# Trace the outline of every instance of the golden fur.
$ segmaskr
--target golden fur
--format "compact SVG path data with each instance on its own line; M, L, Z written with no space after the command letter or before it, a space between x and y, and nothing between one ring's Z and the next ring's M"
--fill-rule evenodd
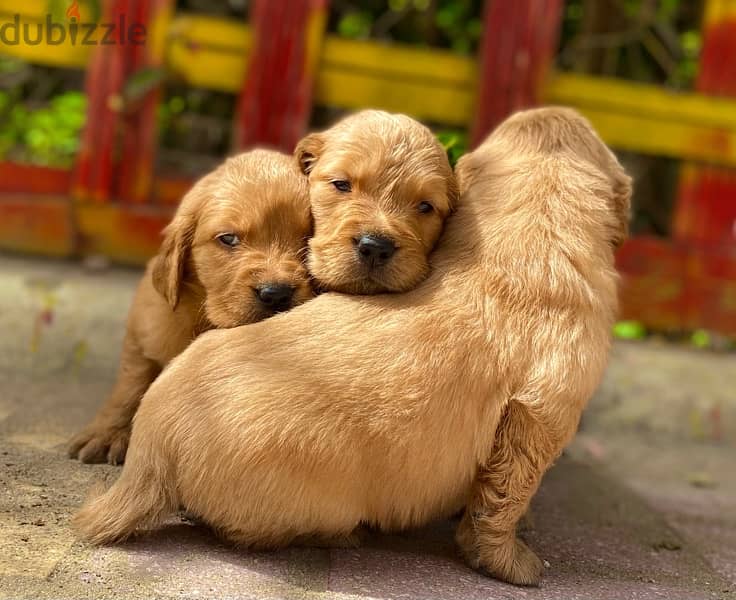
M428 256L434 247L457 196L456 183L445 151L428 128L408 116L370 110L351 115L324 132L311 134L300 141L295 152L302 170L309 175L311 205L315 224L314 236L309 241L310 252L308 261L310 273L324 289L356 294L406 291L416 286L427 274L429 269ZM359 239L366 234L391 240L397 248L392 258L382 267L369 268L356 249ZM344 192L335 187L334 182L346 182L351 188Z
M144 392L165 365L203 331L255 322L273 314L253 293L263 284L274 283L295 287L294 306L312 296L307 274L298 254L310 231L304 176L279 153L255 150L230 160L197 183L183 201L166 233L159 255L150 262L132 304L115 389L90 424L69 442L69 455L85 462L123 463L128 445L131 421ZM307 135L294 150L300 170L309 176L309 193L316 224L316 235L309 243L309 265L319 287L358 293L408 290L428 274L428 255L434 247L457 194L455 178L442 147L427 128L407 116L375 111L364 111L348 117L324 132ZM370 268L360 258L356 242L364 233L390 238L398 249L387 264ZM235 249L224 248L215 237L226 232L237 234L246 241ZM350 183L351 190L341 193L331 184L336 179ZM432 210L424 214L417 209L420 203L430 203Z
M456 538L470 565L514 584L536 584L541 574L540 560L516 537L516 526L543 474L574 433L582 410L604 372L617 300L613 250L625 233L630 189L628 176L585 121L572 110L551 108L522 112L510 118L458 166L462 199L432 260L432 274L414 290L402 295L350 296L328 293L289 312L247 327L207 332L187 348L151 386L136 417L129 456L119 480L104 494L89 500L73 520L81 536L96 544L124 539L141 528L154 526L181 505L238 543L250 546L278 546L308 537L332 538L349 535L362 521L388 530L417 526L468 505Z
M166 227L160 252L149 263L135 294L129 314L117 379L114 389L91 423L70 441L69 454L85 462L123 463L127 448L132 418L144 393L164 366L202 332L214 328L227 328L257 321L272 315L274 306L268 306L258 299L258 290L269 284L280 284L294 288L291 304L298 304L313 296L304 259L306 241L311 232L307 181L289 156L270 151L257 150L233 157L196 183L182 201L171 223ZM223 233L235 233L241 241L234 247L227 247L216 238Z

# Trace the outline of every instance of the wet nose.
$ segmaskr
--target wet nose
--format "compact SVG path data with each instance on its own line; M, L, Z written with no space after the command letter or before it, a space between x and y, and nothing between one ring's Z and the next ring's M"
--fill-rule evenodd
M390 238L374 235L362 235L357 242L357 250L362 261L366 262L371 266L381 266L387 263L396 251L395 243Z
M279 312L287 310L291 307L295 290L294 286L286 284L274 283L267 283L258 287L256 291L258 299L263 306L274 312Z

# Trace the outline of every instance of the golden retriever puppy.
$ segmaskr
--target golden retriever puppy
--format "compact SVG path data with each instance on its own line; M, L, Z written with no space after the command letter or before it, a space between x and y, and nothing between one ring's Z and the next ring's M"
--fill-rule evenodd
M433 257L431 275L415 289L400 295L355 296L327 293L289 312L247 327L207 332L188 347L151 386L136 417L129 456L119 479L106 493L90 499L73 520L82 537L96 544L121 540L142 528L154 526L182 505L230 539L244 545L274 547L305 539L336 539L350 535L361 522L389 530L418 526L468 505L457 538L470 565L517 585L538 583L541 561L516 537L516 526L543 474L574 433L582 410L604 372L617 301L613 251L626 235L630 180L584 119L572 110L551 108L522 112L510 118L458 166L462 198Z
M146 389L164 366L201 332L214 327L225 328L254 322L305 300L310 295L305 272L298 259L298 242L307 237L303 177L290 172L283 156L258 150L232 160L199 182L182 202L179 212L168 229L160 255L150 262L132 305L116 387L91 424L70 441L69 454L85 462L122 463L127 449L131 420ZM316 236L310 240L309 265L319 287L355 293L407 290L415 286L428 273L428 256L436 242L457 195L455 179L443 148L426 127L406 116L366 110L346 118L327 131L306 136L294 151L302 172L308 175L312 208L316 224ZM218 215L228 205L230 222L207 223L205 233L194 235L199 214ZM237 247L224 268L221 261L231 242ZM248 234L244 244L238 230Z
M210 328L226 328L254 322L306 300L310 295L306 272L299 259L300 245L307 237L309 224L303 175L290 170L283 155L258 150L233 159L197 183L185 199L169 228L160 253L149 265L133 302L118 377L113 393L90 424L70 441L69 454L85 462L122 463L127 449L131 421L143 394L162 368L200 333ZM317 230L308 245L310 273L321 288L357 293L406 290L415 286L428 272L428 256L436 242L457 195L455 179L443 148L426 127L406 116L366 110L346 118L327 131L306 136L295 151L301 171L309 176L309 194Z
M308 261L310 273L324 289L354 294L405 291L414 287L427 275L429 269L428 256L434 247L457 195L455 180L445 151L428 128L408 116L372 110L351 115L324 132L308 135L298 143L295 153L303 172L309 175L310 195L315 231L309 242L310 251Z
M183 199L172 221L167 227L159 254L149 262L135 295L129 314L117 379L113 391L90 424L70 441L69 454L85 462L123 463L127 449L132 419L143 395L164 366L202 332L214 328L228 328L260 320L304 302L312 296L304 255L311 228L307 182L289 156L270 151L256 150L232 158L197 182Z

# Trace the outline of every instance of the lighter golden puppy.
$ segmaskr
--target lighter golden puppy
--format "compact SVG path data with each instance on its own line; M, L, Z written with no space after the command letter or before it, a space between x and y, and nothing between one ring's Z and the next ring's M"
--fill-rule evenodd
M256 151L233 159L198 183L186 197L168 230L160 255L151 261L133 302L116 387L91 424L71 440L68 454L85 462L123 462L127 448L131 421L142 395L163 367L202 331L252 323L305 300L310 295L306 273L296 254L308 231L303 175L289 169L284 156L264 151ZM360 293L408 290L428 274L428 254L432 251L457 195L455 179L443 148L426 127L406 116L366 110L346 118L327 131L308 135L299 143L295 152L301 171L308 175L316 231L309 243L308 263L314 280L323 289ZM223 265L224 250L231 259ZM196 238L196 243L189 252L189 243ZM204 232L194 236L195 226ZM246 231L245 245L240 243Z
M355 294L406 291L416 286L427 274L429 269L428 256L434 247L457 196L456 183L445 151L428 128L408 116L372 110L351 115L324 132L309 135L298 143L295 153L303 172L309 175L311 205L315 224L314 236L309 241L310 252L308 261L310 273L324 289Z
M172 221L167 227L159 254L150 261L136 292L129 315L116 384L112 392L91 423L71 440L68 453L84 462L123 463L129 441L131 422L143 395L164 366L202 332L214 328L227 328L257 321L300 304L312 296L304 255L311 228L307 182L289 156L270 151L256 150L232 158L196 183L182 201Z
M575 431L582 410L604 372L617 300L613 251L626 235L630 180L584 119L569 109L542 109L519 113L502 124L479 149L462 160L458 168L462 199L433 258L432 274L414 290L401 295L351 296L329 293L284 314L251 326L205 333L177 358L150 388L136 418L130 454L119 480L106 493L87 502L73 523L84 538L95 543L112 542L154 525L182 505L234 541L249 546L278 546L306 538L334 539L350 535L362 521L387 530L414 527L468 505L457 538L470 565L517 585L538 583L541 561L516 537L516 527L544 473Z

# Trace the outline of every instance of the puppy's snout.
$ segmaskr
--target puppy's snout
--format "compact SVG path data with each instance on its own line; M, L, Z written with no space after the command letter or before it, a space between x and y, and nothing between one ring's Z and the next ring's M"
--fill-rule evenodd
M357 251L361 260L372 267L382 266L387 263L396 251L396 246L393 240L386 237L374 235L363 235L357 241Z
M274 312L279 312L287 310L291 307L295 291L295 287L287 284L273 283L267 283L260 286L256 289L257 296L261 304L266 308Z

